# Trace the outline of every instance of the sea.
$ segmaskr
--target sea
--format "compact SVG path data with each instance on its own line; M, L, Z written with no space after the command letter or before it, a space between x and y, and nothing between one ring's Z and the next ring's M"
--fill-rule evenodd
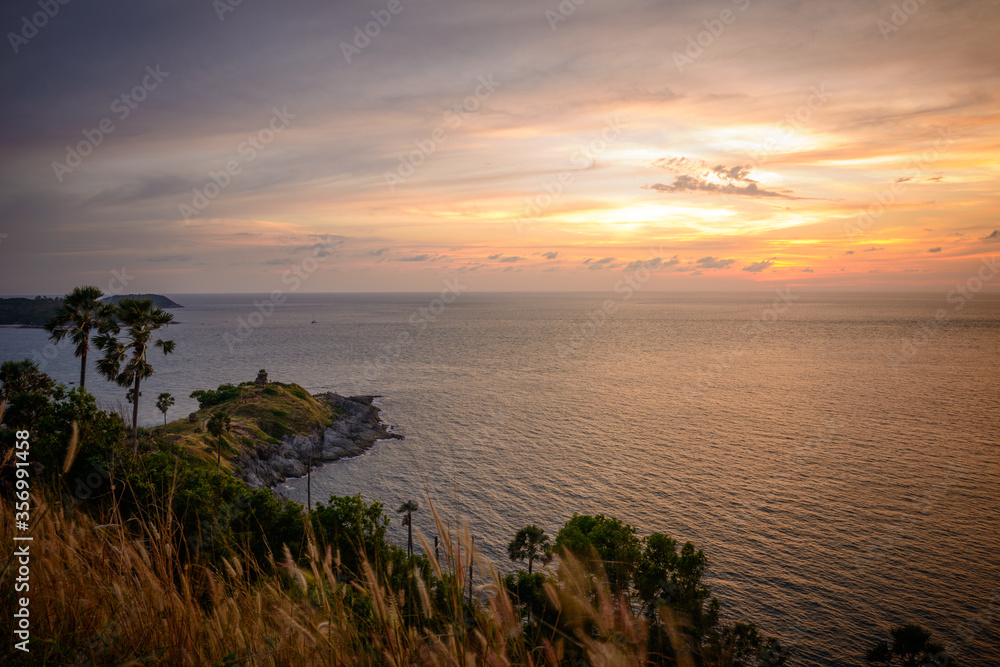
M297 383L311 391L376 396L384 420L406 439L381 442L362 456L326 465L312 474L312 499L360 493L392 510L411 498L421 504L413 522L430 540L435 532L429 502L452 526L467 525L481 554L502 571L513 571L505 547L518 529L533 522L553 536L574 513L603 513L634 525L640 535L661 531L704 550L709 560L706 578L728 621L750 620L794 650L791 665L862 665L866 650L895 623L924 624L962 665L998 664L1000 649L1000 293L831 293L784 290L752 293L507 293L289 294L276 301L265 295L167 295L182 304L163 336L176 341L176 354L149 356L156 373L142 384L141 423L163 423L154 403L160 391L176 396L168 419L184 418L197 407L191 391L254 379L262 367L272 380ZM43 329L0 329L0 360L34 358L61 383L77 381L80 367L68 344L50 348ZM91 367L87 386L107 408L123 404L125 390L107 383ZM282 483L281 493L305 503L306 479ZM393 512L390 538L403 546L406 532Z

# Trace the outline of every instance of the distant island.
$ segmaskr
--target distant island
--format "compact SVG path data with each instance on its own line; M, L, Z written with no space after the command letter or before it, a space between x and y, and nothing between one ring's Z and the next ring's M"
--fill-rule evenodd
M34 298L6 298L0 299L0 325L41 326L54 315L63 302L62 297L46 297L38 296Z
M12 298L0 298L0 326L41 327L53 316L63 303L63 297L53 297L37 296L33 298L16 297ZM107 298L108 302L115 303L126 297L145 298L153 299L154 306L167 309L184 307L163 295L153 294L142 294L140 295L114 295Z
M118 303L121 299L128 298L151 299L155 307L167 309L182 308L185 306L177 303L165 296L157 294L129 294L127 295L114 295L107 297L106 301L112 303Z

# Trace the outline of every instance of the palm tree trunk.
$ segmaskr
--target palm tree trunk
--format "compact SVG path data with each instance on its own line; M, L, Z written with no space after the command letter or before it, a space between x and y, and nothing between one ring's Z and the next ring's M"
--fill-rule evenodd
M139 400L140 376L137 372L134 389L133 408L133 445L134 455L137 455L137 424Z
M528 572L530 576L532 573L533 556L529 555L528 560Z
M412 511L408 511L408 553L410 557L413 553L412 534Z
M83 350L81 366L80 383L80 387L83 388L85 387L85 380L87 364L87 358L88 348L84 346Z

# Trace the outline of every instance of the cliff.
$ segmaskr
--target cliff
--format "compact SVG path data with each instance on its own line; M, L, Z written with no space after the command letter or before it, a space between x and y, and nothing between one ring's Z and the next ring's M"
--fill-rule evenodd
M201 408L186 419L178 420L158 429L165 441L187 447L201 458L217 461L219 439L207 432L207 422L215 412L221 411L231 419L229 431L222 436L222 466L255 488L271 488L286 479L305 475L311 462L314 467L343 458L359 455L378 441L403 437L392 432L380 421L380 413L371 396L344 397L333 392L311 396L299 385L274 382L260 385L250 382L239 385L222 385L217 390L195 392L192 396L198 398Z

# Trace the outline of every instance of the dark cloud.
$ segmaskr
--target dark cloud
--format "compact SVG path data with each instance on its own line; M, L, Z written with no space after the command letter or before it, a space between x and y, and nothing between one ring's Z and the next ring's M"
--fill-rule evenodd
M764 260L750 264L742 269L744 271L756 273L761 272L765 270L774 264L774 258Z
M642 187L663 193L695 192L700 191L718 194L765 198L799 199L787 191L780 192L760 188L758 182L750 178L750 167L741 165L730 167L722 165L710 166L703 161L682 157L670 157L654 161L654 166L678 173L673 183L669 184L658 183Z
M487 259L493 260L497 260L501 258L502 257L502 253L494 253L496 254L489 255Z
M943 248L941 247L936 247L934 248L928 249L927 253L938 253L942 252Z
M434 255L425 253L413 256L399 258L398 261L407 262L421 262L428 261L434 259Z
M811 268L805 268L804 270L803 268L803 273L815 273L815 271Z
M756 182L750 182L743 186L731 182L722 184L709 182L704 179L689 175L679 175L671 185L658 183L643 188L659 192L670 193L703 191L719 194L755 197L767 197L789 199L799 199L786 192L781 192L761 189Z
M1000 241L1000 229L997 229L982 239L985 241Z
M545 259L553 260L557 258L559 254L559 252L551 251L552 252L547 252L542 255Z
M514 263L519 262L524 260L524 258L517 256L511 256L509 257L505 257L499 260L502 263Z
M855 253L855 251L854 250L850 250L843 253L846 255L854 255Z
M864 252L873 252L885 250L885 247L877 247L873 246L869 248L864 250Z
M726 259L716 258L712 256L707 256L697 260L698 269L719 269L726 268L735 263L736 259Z
M380 249L369 251L369 254L375 256L382 256L382 255L390 250L389 248L380 248Z

